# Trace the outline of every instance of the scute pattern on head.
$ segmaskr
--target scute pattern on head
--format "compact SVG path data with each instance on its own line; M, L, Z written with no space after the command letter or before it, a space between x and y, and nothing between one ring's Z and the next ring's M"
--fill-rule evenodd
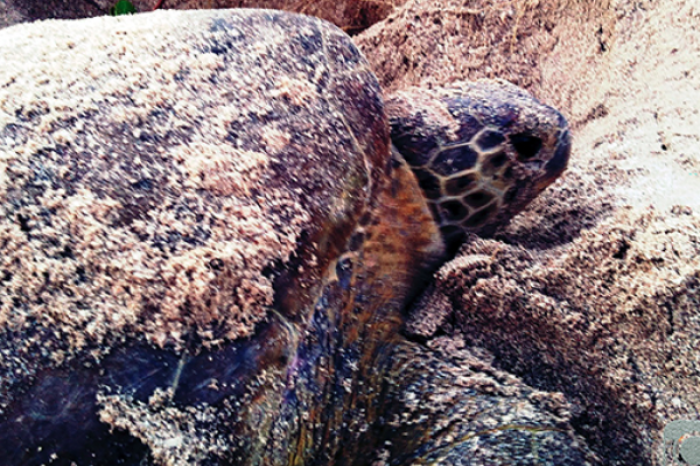
M428 199L429 205L448 243L458 244L466 233L490 234L520 211L566 169L570 148L570 138L566 121L555 109L539 103L531 95L507 82L482 80L475 82L459 82L445 88L430 90L416 88L397 93L388 100L387 107L392 129L392 143L411 166Z

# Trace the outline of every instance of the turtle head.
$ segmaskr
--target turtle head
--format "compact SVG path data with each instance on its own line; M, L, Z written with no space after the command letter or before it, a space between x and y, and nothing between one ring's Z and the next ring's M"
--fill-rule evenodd
M489 235L521 211L541 192L562 174L568 163L571 145L571 139L566 120L558 111L541 103L525 91L507 82L486 80L468 83L456 83L444 88L430 90L414 89L397 93L388 99L387 108L391 125L391 137L394 148L410 166L422 190L449 250L455 253L467 233Z

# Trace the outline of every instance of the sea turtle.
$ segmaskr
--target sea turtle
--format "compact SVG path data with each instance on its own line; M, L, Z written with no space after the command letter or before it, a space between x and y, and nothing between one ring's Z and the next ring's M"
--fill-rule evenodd
M513 85L494 81L460 82L436 89L413 89L384 98L368 64L346 34L328 23L308 17L266 10L175 12L16 26L0 32L4 67L0 72L0 438L0 465L46 465L239 464L244 465L585 464L591 453L565 420L538 401L544 395L516 383L448 361L402 334L406 306L440 265L473 233L488 234L516 214L566 169L571 137L563 116Z

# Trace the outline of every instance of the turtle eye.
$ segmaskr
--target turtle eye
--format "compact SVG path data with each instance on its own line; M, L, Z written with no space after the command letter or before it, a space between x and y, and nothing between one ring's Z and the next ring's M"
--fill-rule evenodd
M542 140L539 138L528 134L520 133L510 137L511 142L517 153L519 160L528 160L537 155L542 146Z

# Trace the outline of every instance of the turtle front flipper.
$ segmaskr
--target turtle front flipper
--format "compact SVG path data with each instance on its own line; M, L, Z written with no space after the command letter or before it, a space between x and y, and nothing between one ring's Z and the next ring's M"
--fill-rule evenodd
M576 466L599 464L597 459L581 437L576 434L569 422L569 407L560 394L543 392L528 387L515 377L497 370L467 351L458 351L461 360L449 361L437 351L409 342L398 344L387 363L385 384L382 388L384 412L373 435L379 448L376 454L382 465L463 465Z

